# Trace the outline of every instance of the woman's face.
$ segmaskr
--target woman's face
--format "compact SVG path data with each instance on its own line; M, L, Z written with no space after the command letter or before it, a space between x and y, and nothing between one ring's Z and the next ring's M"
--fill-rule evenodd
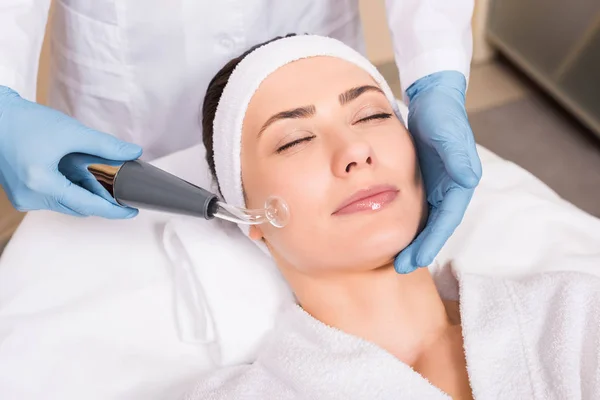
M425 196L413 143L402 122L398 120L385 96L368 73L351 63L333 57L314 57L297 61L280 68L263 81L251 100L244 119L242 141L242 179L249 208L262 208L266 198L273 195L283 198L290 208L291 217L288 225L280 229L265 224L251 229L251 237L265 241L278 264L313 273L376 268L388 262L415 237L425 217Z

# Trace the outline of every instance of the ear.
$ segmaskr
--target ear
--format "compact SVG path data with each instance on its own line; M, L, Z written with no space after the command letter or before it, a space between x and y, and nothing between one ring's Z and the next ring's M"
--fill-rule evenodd
M249 237L253 240L261 240L263 237L263 233L261 229L260 229L258 225L251 225L249 231Z

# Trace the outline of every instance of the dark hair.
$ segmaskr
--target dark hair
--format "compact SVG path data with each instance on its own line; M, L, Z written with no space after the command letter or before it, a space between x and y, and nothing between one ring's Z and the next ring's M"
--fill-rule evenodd
M258 48L262 46L280 39L297 35L293 33L283 36L279 36L267 41L254 46L237 57L231 60L222 68L215 75L208 85L203 103L202 112L202 128L203 142L206 149L206 157L211 173L220 189L216 173L214 160L213 137L214 133L213 124L218 104L223 93L224 89L237 65L248 55Z

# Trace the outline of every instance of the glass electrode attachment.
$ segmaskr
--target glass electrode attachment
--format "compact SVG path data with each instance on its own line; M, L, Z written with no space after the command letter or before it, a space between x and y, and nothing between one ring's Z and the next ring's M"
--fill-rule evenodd
M253 225L257 225L265 223L269 223L275 227L282 228L289 222L289 210L287 205L281 198L273 196L267 199L263 209L246 209L233 206L220 201L216 201L216 210L211 214L215 217L240 224Z
M263 209L245 209L227 204L219 199L217 195L141 160L136 160L124 162L112 162L92 156L75 153L67 156L75 163L87 165L87 170L94 176L101 186L119 205L142 209L146 209L204 218L208 220L214 217L239 224L254 225L269 223L275 227L282 228L288 223L290 215L288 206L283 199L274 196L267 198Z

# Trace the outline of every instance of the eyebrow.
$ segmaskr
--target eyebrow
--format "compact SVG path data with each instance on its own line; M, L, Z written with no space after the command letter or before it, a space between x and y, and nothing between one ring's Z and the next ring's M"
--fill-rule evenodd
M352 88L341 94L340 94L338 98L341 105L344 105L354 100L363 94L367 92L374 91L379 93L385 95L383 91L379 87L371 85L365 85L353 88Z
M273 115L264 123L258 133L259 138L268 127L279 120L288 119L310 118L316 114L316 107L312 105L305 106L280 112ZM348 90L338 96L339 102L342 106L354 100L366 92L374 91L385 95L383 91L379 87L371 85L362 85L364 86L355 87Z
M316 109L314 105L310 105L297 108L290 110L280 112L270 117L263 125L258 133L258 137L272 124L280 120L285 119L289 119L308 118L314 116L316 113Z

